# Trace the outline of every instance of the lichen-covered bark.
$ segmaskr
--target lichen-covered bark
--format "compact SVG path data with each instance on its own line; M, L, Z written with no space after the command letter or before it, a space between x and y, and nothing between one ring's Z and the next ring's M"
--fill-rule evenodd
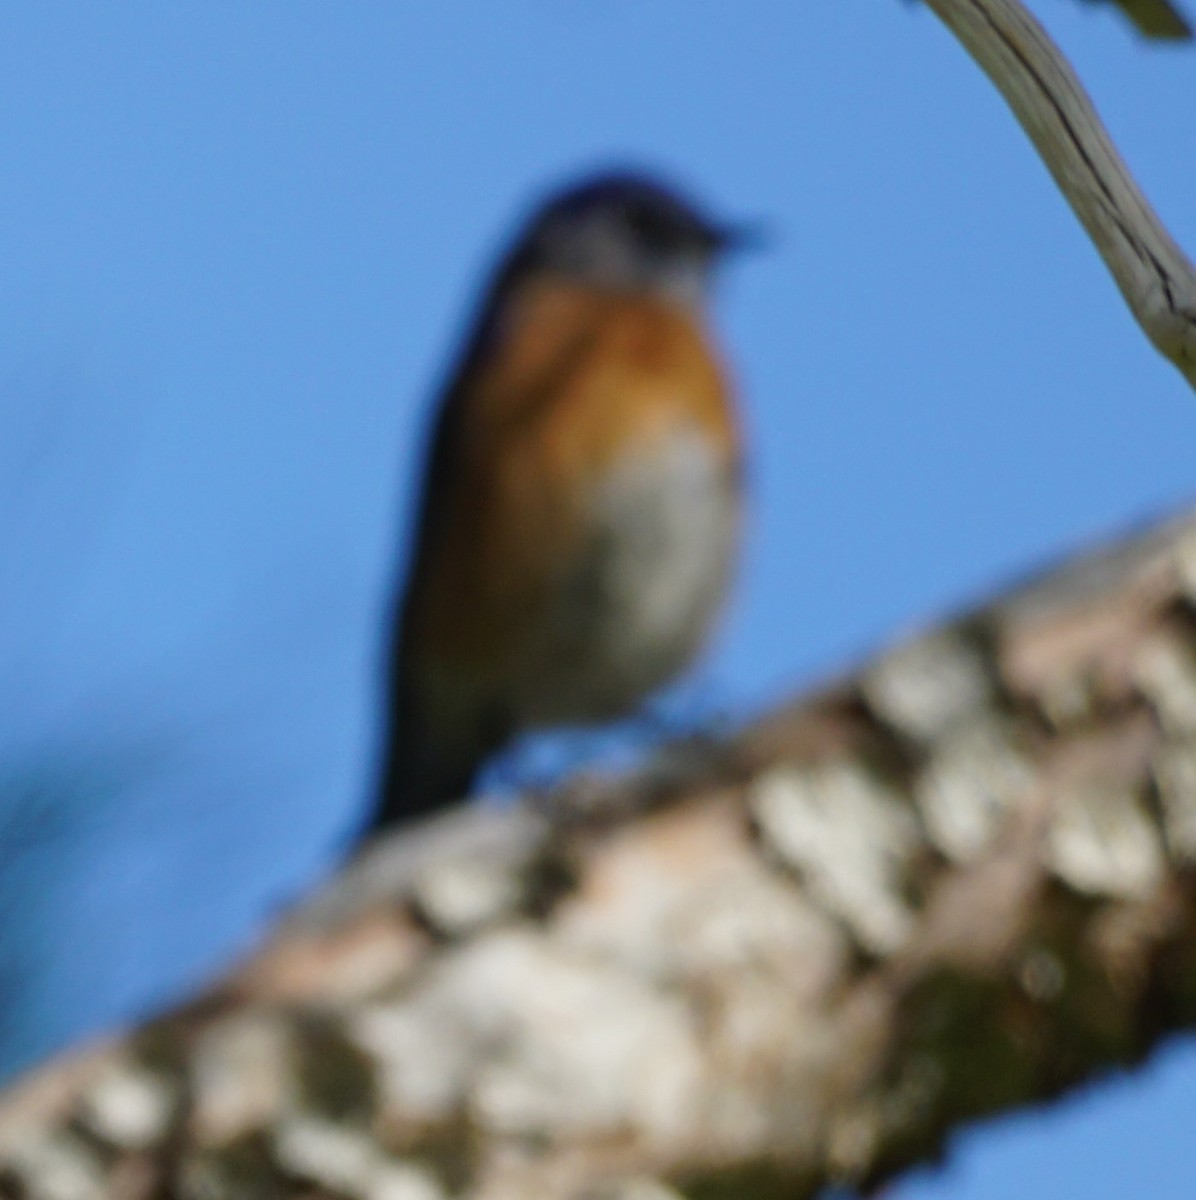
M1148 1053L1165 1035L1196 1023L1196 520L1189 519L1053 574L982 611L908 641L850 678L716 745L676 747L637 778L574 784L550 806L502 814L465 810L378 847L283 925L269 945L205 998L91 1054L52 1066L17 1087L0 1106L0 1183L7 1194L57 1200L109 1197L358 1197L379 1200L809 1196L829 1180L875 1183L937 1154L949 1130L979 1115L1031 1103Z

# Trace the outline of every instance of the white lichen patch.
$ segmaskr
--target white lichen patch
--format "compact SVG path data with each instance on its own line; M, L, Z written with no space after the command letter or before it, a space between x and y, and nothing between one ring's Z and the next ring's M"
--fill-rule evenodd
M346 1030L351 1041L377 1060L380 1068L379 1081L385 1107L399 1116L431 1121L445 1119L464 1104L474 1042L451 1000L440 1013L435 1010L433 997L443 989L432 985L399 1003L368 1005L350 1020Z
M368 1131L307 1114L293 1113L285 1117L274 1129L274 1153L281 1166L289 1173L350 1195L361 1196L366 1193L380 1153Z
M553 947L528 928L496 932L446 956L428 978L397 1001L373 1006L351 1023L350 1036L380 1062L384 1103L397 1115L429 1119L463 1111L502 1133L541 1137L590 1136L635 1131L647 1137L668 1139L685 1131L700 1091L702 1059L684 1006L606 960Z
M1145 895L1159 884L1166 870L1160 835L1147 814L1136 789L1114 780L1091 780L1066 790L1059 798L1045 842L1044 853L1048 867L1075 890L1094 895L1134 897Z
M415 879L411 895L426 920L443 936L462 937L498 920L516 909L523 898L517 867L523 867L491 855L473 854L435 862Z
M397 1160L383 1152L368 1130L346 1125L304 1113L291 1113L279 1124L274 1133L274 1153L286 1172L341 1194L361 1200L441 1200L446 1193L429 1171L417 1165Z
M589 858L582 886L558 909L555 930L562 943L582 953L601 956L646 979L670 985L724 973L730 978L759 967L784 976L790 994L808 997L822 993L839 973L846 950L841 929L785 878L779 876L761 858L753 844L740 805L727 803L667 812L623 831Z
M740 1160L782 1145L787 1153L803 1156L815 1153L822 1112L820 1087L834 1054L839 1026L828 1018L825 995L821 1004L811 1004L789 994L777 977L749 968L732 975L714 977L693 988L696 1008L703 1014L703 1045L717 1085L710 1089L701 1110L702 1126L696 1131L706 1152Z
M494 892L493 879L496 874L518 881L530 858L535 856L549 827L543 816L527 805L501 810L487 804L457 807L405 829L402 838L380 838L362 850L332 884L304 904L298 915L301 925L313 930L340 931L362 913L385 909L407 898L443 868L447 878L478 865L491 875L490 894L506 895L505 886Z
M1148 639L1139 649L1135 663L1137 683L1156 711L1165 729L1174 736L1196 733L1196 658L1187 642L1175 633L1162 632Z
M1188 526L1175 541L1172 553L1172 559L1181 590L1190 600L1196 601L1196 526L1190 520L1184 523Z
M429 1170L416 1164L389 1159L379 1164L373 1173L366 1196L366 1200L442 1200L447 1195L444 1187L437 1181Z
M29 1136L6 1147L5 1168L19 1183L19 1194L29 1200L109 1200L102 1164L93 1151L86 1147L79 1138L60 1131L30 1130Z
M222 1144L267 1123L282 1106L290 1090L289 1036L281 1017L275 1014L251 1011L219 1020L203 1030L192 1057L190 1131L198 1144Z
M1154 776L1164 818L1164 830L1169 854L1179 864L1190 865L1196 861L1196 739L1186 739L1163 747L1154 762Z
M781 860L803 875L815 900L848 924L861 944L876 953L889 953L901 946L909 932L913 916L903 896L905 867L923 841L917 822L899 795L857 764L838 760L809 767L784 767L767 772L753 784L750 802L763 838Z
M178 1097L178 1086L164 1076L130 1060L116 1059L102 1070L81 1098L80 1118L88 1129L113 1146L129 1150L145 1149L156 1143L166 1134L175 1111Z
M734 979L743 972L757 971L782 979L790 1001L817 1001L828 992L846 968L848 946L840 928L786 880L777 877L761 864L761 868L690 896L689 903L677 909L661 927L660 961L668 965L673 978L683 980L718 977Z
M861 684L866 699L878 714L904 734L918 740L932 740L961 719L988 705L992 694L992 685L986 665L978 649L957 631L947 630L932 633L901 645L881 658L863 677Z
M999 720L980 718L945 736L915 784L915 798L930 837L943 854L957 862L967 862L985 851L991 844L1010 812L1025 798L1034 778L1032 765L1013 740L1007 727Z

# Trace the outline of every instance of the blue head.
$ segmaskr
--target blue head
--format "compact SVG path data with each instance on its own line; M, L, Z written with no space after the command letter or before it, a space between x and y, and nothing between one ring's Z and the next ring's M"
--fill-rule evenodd
M647 176L630 173L608 173L595 176L550 197L532 217L509 262L513 272L542 271L617 290L652 293L688 305L699 305L708 293L713 268L725 252L753 240L754 230L714 221L676 191Z

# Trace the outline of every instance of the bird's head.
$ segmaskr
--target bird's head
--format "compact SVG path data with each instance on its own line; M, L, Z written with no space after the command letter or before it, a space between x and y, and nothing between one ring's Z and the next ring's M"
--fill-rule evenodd
M678 192L649 177L632 173L610 173L593 176L548 198L530 220L512 259L517 271L543 271L603 287L658 295L688 305L698 306L706 299L714 266L729 251L758 243L760 231L752 226L716 222Z

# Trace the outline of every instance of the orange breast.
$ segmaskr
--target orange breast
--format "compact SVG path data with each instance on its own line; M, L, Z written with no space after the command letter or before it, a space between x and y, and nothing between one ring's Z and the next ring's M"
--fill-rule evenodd
M450 445L443 448L437 513L425 539L416 582L408 596L408 652L449 672L500 680L507 663L554 600L564 566L574 560L586 535L586 499L627 454L644 454L676 437L702 436L734 471L740 456L739 432L723 371L698 320L677 307L655 298L597 291L570 283L537 281L511 303L491 354L483 357L449 400L457 406Z

